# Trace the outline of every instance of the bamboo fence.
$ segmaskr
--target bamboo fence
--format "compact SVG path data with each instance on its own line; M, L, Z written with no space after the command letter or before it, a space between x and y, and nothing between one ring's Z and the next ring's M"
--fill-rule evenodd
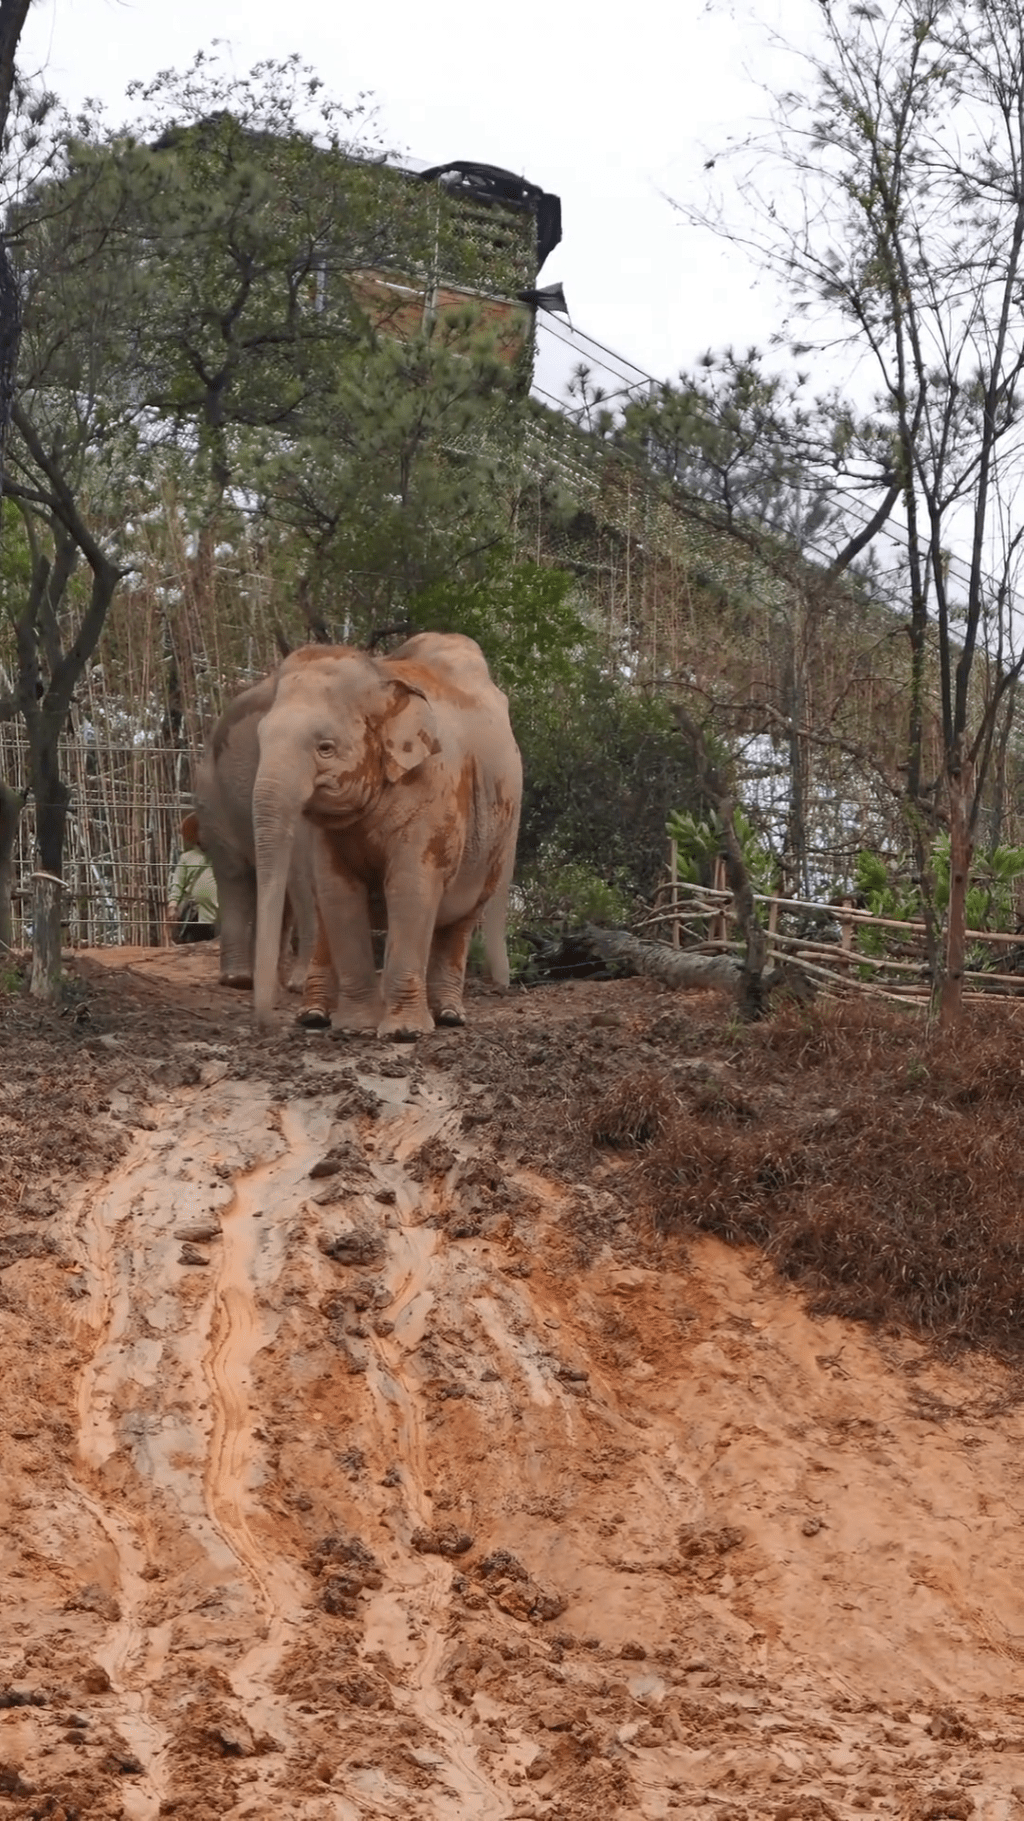
M840 991L851 991L914 1003L929 1004L933 993L925 946L925 923L877 916L858 908L849 899L838 905L754 892L755 902L767 910L767 952L771 962L795 961L805 973ZM734 923L733 896L724 884L724 861L716 862L714 886L696 884L678 879L675 843L671 846L668 878L649 913L634 922L633 934L651 936L664 931L662 939L706 953L743 952L744 944L730 934ZM1024 995L1024 932L967 930L968 958L978 962L980 948L1001 953L1019 965L1020 973L974 965L965 970L965 993L972 996L1014 998ZM868 952L857 944L858 932L883 931L890 953Z

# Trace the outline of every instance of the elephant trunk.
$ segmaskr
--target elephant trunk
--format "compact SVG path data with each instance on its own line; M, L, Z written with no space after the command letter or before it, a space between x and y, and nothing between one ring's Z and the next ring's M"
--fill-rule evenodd
M253 812L257 882L257 919L254 976L254 1010L257 1024L264 1029L270 1025L274 1006L286 895L297 823L305 793L297 793L294 786L282 786L271 776L264 776L262 763L254 789Z

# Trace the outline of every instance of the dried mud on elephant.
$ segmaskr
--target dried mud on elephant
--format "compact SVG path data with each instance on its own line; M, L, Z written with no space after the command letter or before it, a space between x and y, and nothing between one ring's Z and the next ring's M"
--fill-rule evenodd
M979 1353L939 1359L901 1322L875 1328L814 1311L761 1252L688 1231L658 1232L642 1170L652 1135L626 1112L680 1109L709 1140L784 1124L820 1156L844 1116L822 1024L795 1021L738 1043L717 1005L630 980L470 998L471 1026L406 1048L279 1029L259 1038L204 948L85 958L61 1011L8 1001L0 1016L5 1095L0 1111L0 1815L16 1817L493 1817L1013 1816L1024 1780L1021 1415L1015 1367ZM896 1038L863 1036L859 1106L896 1066ZM933 1079L926 1093L947 1110L952 1090Z

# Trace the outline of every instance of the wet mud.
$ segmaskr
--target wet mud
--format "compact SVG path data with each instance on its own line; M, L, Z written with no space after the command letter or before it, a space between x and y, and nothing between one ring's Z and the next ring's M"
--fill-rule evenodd
M498 1142L486 1082L447 1067L445 1051L303 1039L284 1076L269 1064L236 1078L229 1039L171 1036L177 1086L161 1051L144 1102L133 1087L107 1108L124 1139L122 1153L69 1189L47 1225L53 1248L16 1258L0 1274L0 1415L6 1464L0 1496L0 1817L253 1818L282 1821L528 1817L834 1817L868 1813L1013 1821L1024 1797L1024 1421L1010 1377L989 1363L938 1364L915 1342L812 1316L760 1257L705 1240L646 1264L625 1203L581 1254L579 1208L615 1195L615 1171L576 1188ZM626 982L572 995L572 1017L627 1015ZM476 1017L499 1053L506 1010L485 1002Z

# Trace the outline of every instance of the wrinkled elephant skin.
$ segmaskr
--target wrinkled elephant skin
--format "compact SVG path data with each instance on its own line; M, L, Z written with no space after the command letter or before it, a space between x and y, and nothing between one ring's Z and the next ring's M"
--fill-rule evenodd
M383 659L344 647L308 647L291 655L275 675L273 701L258 724L260 758L253 800L258 880L258 920L254 993L257 1018L265 1025L273 1009L275 963L291 853L301 826L312 826L318 933L311 976L331 962L336 980L336 1022L344 1028L403 1038L430 1031L436 1022L462 1024L466 958L472 931L483 922L492 977L507 985L504 924L521 805L522 770L504 696L491 679L480 647L462 635L424 633ZM369 904L382 893L388 923L383 971L378 979L372 949Z

